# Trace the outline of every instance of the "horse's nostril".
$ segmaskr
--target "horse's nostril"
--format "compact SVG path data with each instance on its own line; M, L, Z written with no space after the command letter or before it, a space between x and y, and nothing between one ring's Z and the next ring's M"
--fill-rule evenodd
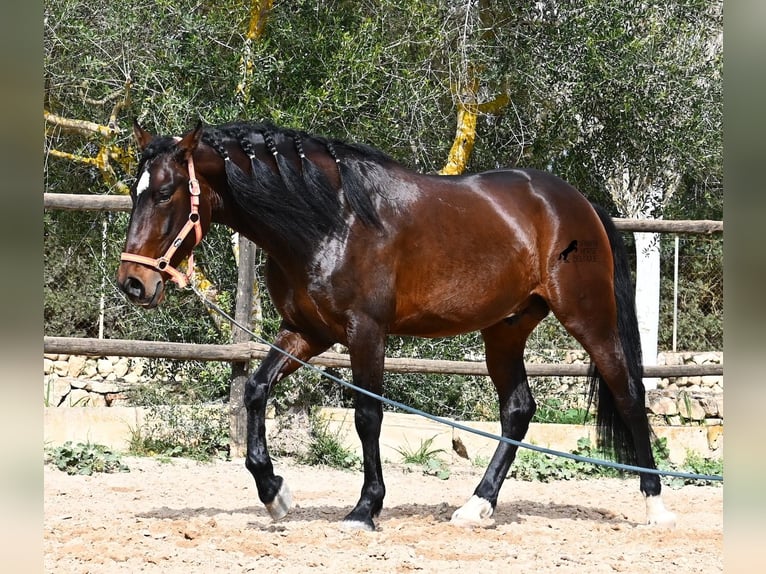
M134 277L128 277L122 285L123 290L126 294L132 298L139 299L143 299L145 293L143 283L139 280Z

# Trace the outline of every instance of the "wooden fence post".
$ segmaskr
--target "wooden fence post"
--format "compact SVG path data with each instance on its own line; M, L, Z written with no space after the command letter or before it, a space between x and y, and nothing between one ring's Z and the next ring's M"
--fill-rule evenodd
M232 371L229 400L230 412L230 456L235 457L243 456L246 451L246 411L244 407L243 398L245 384L250 372L250 361L232 362ZM255 256L256 246L250 241L240 234L239 241L239 262L235 309L235 320L246 327L251 328L250 321L253 302L253 288L255 277ZM247 343L250 339L250 335L235 325L232 325L232 343Z

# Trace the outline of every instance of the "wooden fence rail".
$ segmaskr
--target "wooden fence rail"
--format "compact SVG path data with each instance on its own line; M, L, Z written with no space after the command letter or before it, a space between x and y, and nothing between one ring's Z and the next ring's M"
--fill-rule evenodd
M219 345L113 339L102 339L44 336L44 352L51 354L64 354L94 356L116 356L162 358L181 360L214 361L233 362L263 359L270 348L266 344L251 342ZM481 362L436 360L405 358L385 358L385 368L388 372L475 375L488 376L485 363ZM645 377L675 377L686 376L723 375L723 364L684 365L644 366ZM549 364L527 363L526 367L528 376L586 376L588 368L587 364ZM325 352L309 361L312 365L337 368L349 368L350 363L348 354Z
M130 197L118 195L95 195L52 193L44 193L44 209L104 211L130 211L132 203ZM710 234L723 232L723 221L705 220L666 220L613 218L618 229L625 231L680 233Z

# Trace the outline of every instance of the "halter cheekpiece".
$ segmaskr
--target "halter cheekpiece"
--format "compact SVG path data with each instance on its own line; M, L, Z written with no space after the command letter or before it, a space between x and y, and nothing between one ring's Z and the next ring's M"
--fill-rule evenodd
M187 221L164 254L158 258L153 258L125 252L121 253L121 261L127 261L141 264L170 275L171 280L181 288L188 286L194 272L193 250L189 255L187 263L187 270L185 274L169 264L172 257L193 229L195 233L195 247L201 242L203 235L200 220L199 210L200 192L199 182L196 177L193 159L190 154L187 162L189 175L189 188L191 204L191 209Z

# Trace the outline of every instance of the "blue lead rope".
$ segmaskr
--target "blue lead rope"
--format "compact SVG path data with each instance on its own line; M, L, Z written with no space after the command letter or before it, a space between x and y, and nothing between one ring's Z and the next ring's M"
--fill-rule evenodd
M194 290L204 303L256 340L281 353L287 357L331 380L345 387L373 398L388 405L431 420L444 425L508 444L562 458L628 471L661 475L686 479L706 481L723 481L723 477L719 475L706 475L648 468L608 461L555 450L519 441L470 427L442 417L437 416L388 398L379 395L348 382L320 369L282 349L261 337L237 321L216 304L210 301L194 286Z

